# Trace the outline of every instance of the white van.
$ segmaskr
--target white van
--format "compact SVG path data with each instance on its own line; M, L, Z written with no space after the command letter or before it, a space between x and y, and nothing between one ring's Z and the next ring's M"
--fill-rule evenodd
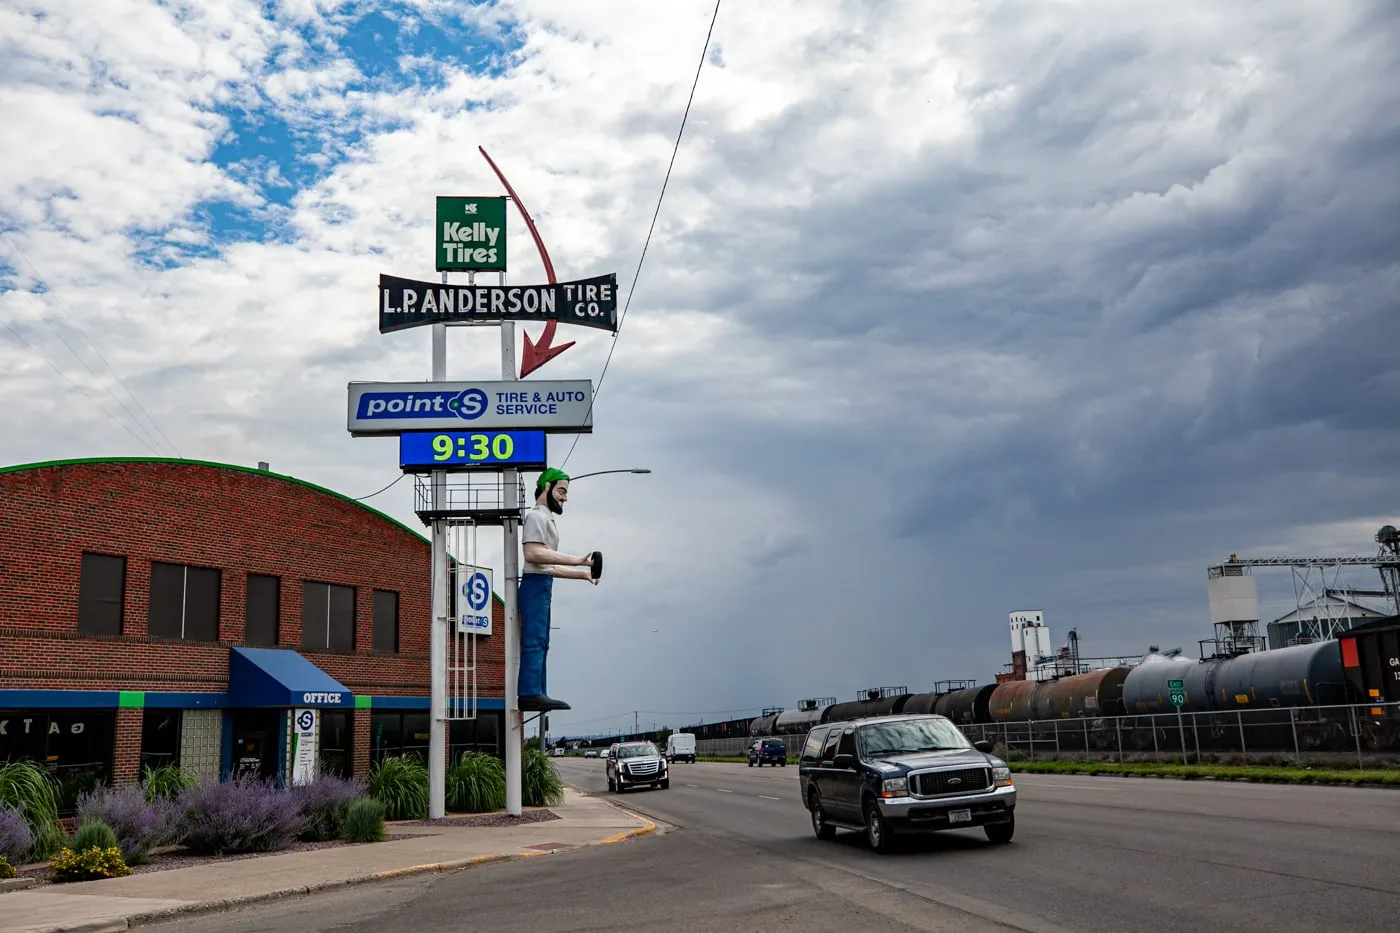
M673 733L667 738L666 755L668 761L685 760L695 764L696 758L696 740L694 734L678 733Z

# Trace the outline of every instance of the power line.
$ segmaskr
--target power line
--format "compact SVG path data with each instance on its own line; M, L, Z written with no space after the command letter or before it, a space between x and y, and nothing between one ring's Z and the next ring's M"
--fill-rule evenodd
M396 479L384 487L373 493L360 497L354 497L354 501L362 501L376 496L386 491L403 479L406 473L401 473Z
M125 383L91 338L60 301L54 305L68 320L93 350L124 391L128 394L169 448L179 457L179 451L135 395ZM102 384L99 376L46 315L41 313L41 318L98 383ZM48 288L47 281L27 254L21 249L7 229L3 233L12 250L28 265L38 282ZM119 404L135 425L154 442L156 436L149 432L122 399L107 386L103 386L111 397Z
M716 0L712 18L674 146L651 222L625 303L604 365L584 419L586 423L601 387L620 336L621 329L632 299L654 230L676 158L681 140L702 71L722 0ZM569 451L560 466L566 466L582 434L575 434Z

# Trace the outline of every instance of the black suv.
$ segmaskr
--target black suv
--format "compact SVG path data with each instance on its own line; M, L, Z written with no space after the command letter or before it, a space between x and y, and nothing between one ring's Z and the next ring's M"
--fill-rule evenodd
M756 764L761 767L765 763L786 767L787 761L787 751L785 743L780 739L760 739L752 744L747 750L748 766L752 768Z
M1013 837L1016 794L1007 764L990 754L992 744L982 741L972 744L950 720L937 714L877 717L817 726L809 732L799 760L800 789L818 839L833 839L837 827L864 832L872 848L883 853L891 849L898 835L981 826L991 843L1008 843Z

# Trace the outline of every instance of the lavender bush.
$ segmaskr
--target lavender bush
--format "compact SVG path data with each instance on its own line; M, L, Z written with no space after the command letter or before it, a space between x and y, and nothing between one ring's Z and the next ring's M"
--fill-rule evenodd
M151 848L178 842L178 810L169 800L148 801L142 786L134 784L115 788L104 787L83 796L78 800L77 815L79 825L92 820L101 821L112 828L118 838L118 846L127 865L137 865L147 861Z
M25 864L33 842L32 833L28 824L20 814L8 808L0 807L0 858L4 859L12 866L19 866Z
M306 825L298 837L305 841L323 841L340 839L347 810L351 803L366 796L365 785L363 779L345 779L330 775L322 775L310 784L293 786L291 796L296 800L299 811L306 821Z
M194 853L218 855L279 850L292 844L305 829L308 821L301 813L297 800L291 793L277 788L272 782L245 776L223 782L205 780L181 793L178 799L182 814L180 825L184 845Z

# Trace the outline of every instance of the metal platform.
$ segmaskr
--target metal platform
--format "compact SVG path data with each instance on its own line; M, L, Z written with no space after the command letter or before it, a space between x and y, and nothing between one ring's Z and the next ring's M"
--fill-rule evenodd
M524 479L517 473L517 507L508 507L506 498L507 486L503 474L491 473L464 472L448 473L441 481L440 494L435 504L433 477L423 474L414 474L415 513L426 524L441 520L467 521L480 526L502 526L509 520L520 520L531 502L526 497Z

